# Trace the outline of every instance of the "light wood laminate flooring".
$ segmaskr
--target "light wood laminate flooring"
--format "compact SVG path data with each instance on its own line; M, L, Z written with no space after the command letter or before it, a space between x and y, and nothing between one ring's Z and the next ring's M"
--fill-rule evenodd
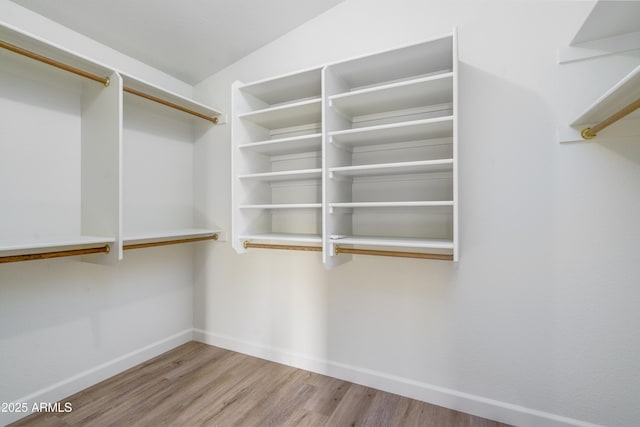
M16 422L11 426L65 427L70 426L243 426L412 426L449 427L505 427L507 425L355 384L196 342L190 342L82 391L63 400L61 405L70 402L73 410L67 413L36 413Z

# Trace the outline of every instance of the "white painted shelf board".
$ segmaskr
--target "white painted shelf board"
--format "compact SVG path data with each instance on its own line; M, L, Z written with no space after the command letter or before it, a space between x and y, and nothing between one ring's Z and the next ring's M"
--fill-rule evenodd
M215 108L201 103L159 87L150 83L126 74L120 73L123 79L123 85L131 88L170 102L177 105L194 111L207 116L214 117L220 117L224 114L219 110Z
M380 164L339 167L330 168L329 171L333 174L344 176L356 177L389 175L406 174L414 174L434 172L452 171L453 167L453 159L444 159L440 160L431 160Z
M132 244L147 243L177 240L188 238L209 237L221 232L221 230L205 229L183 229L161 230L138 232L125 232L123 236L123 242L125 245Z
M239 236L239 240L248 240L271 241L301 242L308 243L313 243L322 244L322 235L308 234L280 233L258 233L256 234L244 234Z
M407 122L361 128L336 131L329 134L331 141L345 147L352 147L381 144L398 142L415 141L451 137L453 136L453 116L446 116L444 117L432 118Z
M318 209L322 207L321 203L309 203L295 204L260 204L240 205L239 208L242 209Z
M453 95L453 72L431 76L358 90L329 97L331 106L352 117L406 109L439 104L451 103Z
M240 175L238 177L239 179L250 180L254 180L268 182L286 181L320 179L322 174L322 169L318 168L317 169L295 170L280 172L276 172L260 173Z
M580 127L589 125L593 125L603 120L640 98L640 65L630 73L597 100L582 114L570 125L573 127ZM637 117L638 112L632 113L627 118Z
M452 250L454 245L452 240L444 239L429 239L413 238L391 237L363 236L345 236L347 237L335 238L331 238L331 242L335 244L365 245L370 246L386 246L412 248L437 249L441 249Z
M30 33L25 32L5 23L0 22L0 39L6 42L49 58L80 69L103 77L107 77L111 75L115 69L102 64L47 40L38 37ZM0 52L15 55L19 55L0 48ZM95 82L99 85L102 83Z
M321 151L322 137L321 133L307 135L294 137L282 138L240 145L240 149L250 150L271 156L276 155L280 155L299 154L303 153Z
M392 208L399 207L440 207L453 206L454 202L452 201L403 201L399 202L338 202L329 204L329 208L371 208L388 207Z
M453 70L453 34L406 46L355 58L329 66L335 74L344 80L353 88L361 87L417 76Z
M238 115L239 118L250 121L267 129L279 129L321 122L321 98L314 98L316 99L307 100L250 112Z
M257 98L270 105L277 104L298 99L317 97L321 95L321 68L315 68L302 72L294 73L267 79L243 85L239 87L240 91L247 93Z
M0 252L9 251L26 250L43 251L60 248L70 248L79 246L113 244L115 242L115 238L110 237L88 236L55 236L38 238L18 239L0 239Z

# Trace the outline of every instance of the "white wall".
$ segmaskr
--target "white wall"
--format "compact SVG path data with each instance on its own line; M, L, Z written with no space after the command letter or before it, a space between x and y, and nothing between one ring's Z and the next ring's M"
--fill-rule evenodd
M78 258L59 259L0 265L0 402L46 402L55 402L83 388L191 339L193 323L193 246L186 245L126 251L124 261L115 267L84 263ZM68 75L2 51L0 68L0 238L51 233L78 233L80 221L80 99L78 87L70 84ZM156 118L163 115L154 104L140 108L137 100L125 100L124 146L124 230L151 228L170 218L192 224L193 150L193 129L182 121L177 128L172 117ZM0 20L174 91L190 95L190 86L4 0L0 0ZM25 414L0 412L0 426ZM164 140L172 140L168 149Z
M560 146L555 132L639 63L638 56L615 57L558 66L556 48L567 45L594 4L590 2L402 1L349 0L197 85L195 95L230 112L230 85L234 80L251 81L426 39L458 26L460 70L460 207L461 258L459 263L356 256L351 263L326 272L318 254L254 250L240 257L227 245L214 246L196 261L195 324L201 340L357 381L519 425L636 425L640 417L639 321L640 231L636 221L640 214L640 145L635 141L605 141ZM197 193L200 211L230 230L230 128L220 126L210 137L218 142L203 140L196 145Z

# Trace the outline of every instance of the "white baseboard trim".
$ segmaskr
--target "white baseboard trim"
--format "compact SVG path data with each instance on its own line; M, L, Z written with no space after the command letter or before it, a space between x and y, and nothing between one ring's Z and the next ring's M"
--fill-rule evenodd
M411 398L520 427L577 427L602 427L597 425L578 420L491 399L380 372L313 357L308 355L296 353L280 348L238 340L232 337L220 335L199 329L193 329L193 339L200 342L321 374Z
M16 403L27 403L30 412L24 413L0 413L0 425L7 424L29 415L34 403L54 403L95 384L176 347L193 340L193 329L188 329L138 349L58 382L14 401Z

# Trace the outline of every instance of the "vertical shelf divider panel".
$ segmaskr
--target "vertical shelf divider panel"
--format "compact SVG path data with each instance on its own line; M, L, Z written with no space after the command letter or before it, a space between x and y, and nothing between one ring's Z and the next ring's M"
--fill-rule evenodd
M101 87L90 82L84 84L82 103L82 138L81 197L82 201L81 230L83 235L113 236L115 240L108 255L92 255L84 257L87 261L113 264L122 259L122 212L121 189L122 180L121 161L122 139L122 78L115 72L109 76L110 84L108 88Z
M348 85L334 73L331 66L323 68L323 194L324 198L323 209L323 262L327 268L333 268L351 260L353 256L346 254L337 257L330 251L333 247L331 237L337 235L352 235L352 211L334 211L326 201L331 200L340 200L344 201L352 199L352 192L351 179L333 179L328 171L332 167L351 165L351 151L332 143L328 129L340 129L350 126L349 120L341 114L337 114L331 110L329 96L334 94L348 91Z

